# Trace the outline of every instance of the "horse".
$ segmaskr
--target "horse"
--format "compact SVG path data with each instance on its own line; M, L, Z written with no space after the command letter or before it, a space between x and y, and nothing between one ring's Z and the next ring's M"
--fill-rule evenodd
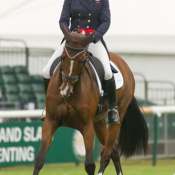
M106 97L103 98L102 111L97 114L97 108L100 100L99 89L87 56L87 49L90 42L92 41L94 33L92 33L87 36L76 31L69 33L63 25L62 29L66 43L61 56L61 62L58 66L51 79L48 88L46 96L46 115L42 129L42 137L39 151L36 157L34 167L33 175L38 175L44 164L46 155L49 149L55 131L60 127L68 127L79 130L82 135L84 140L86 153L85 158L85 170L88 175L94 175L95 171L95 164L93 155L94 137L95 133L100 143L105 146L104 147L101 154L100 167L98 171L98 175L103 175L104 171L112 158L117 175L123 175L120 160L121 154L127 158L141 151L146 154L148 146L148 128L140 108L134 96L135 82L134 77L127 63L119 56L113 53L109 53L112 61L118 68L121 72L123 76L124 82L123 86L117 90L117 101L120 118L120 123L107 125L105 120L109 106L108 101Z

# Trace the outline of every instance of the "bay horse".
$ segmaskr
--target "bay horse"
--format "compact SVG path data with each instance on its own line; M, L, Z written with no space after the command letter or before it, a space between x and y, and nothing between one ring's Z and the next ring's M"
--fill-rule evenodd
M93 155L94 141L94 135L95 133L100 143L104 145L104 148L101 154L100 167L98 171L98 175L103 175L104 171L112 158L117 175L123 175L120 161L121 154L127 158L137 153L142 151L146 154L148 143L148 129L144 118L140 110L140 108L134 96L135 82L132 72L124 60L117 55L110 53L110 58L122 73L124 81L123 86L117 90L117 100L121 124L112 124L107 126L105 118L106 118L109 105L106 97L104 98L102 112L97 115L96 114L99 101L99 96L98 85L90 67L89 61L87 57L87 49L89 44L92 40L94 33L92 33L88 36L83 35L85 34L75 32L69 33L63 25L63 32L66 42L61 58L61 62L52 77L49 84L46 96L46 116L43 124L42 133L42 138L40 148L35 160L33 175L38 175L45 162L45 156L48 151L54 134L57 129L62 126L76 129L81 132L84 140L86 153L85 164L85 169L88 175L94 175L95 171L95 164Z

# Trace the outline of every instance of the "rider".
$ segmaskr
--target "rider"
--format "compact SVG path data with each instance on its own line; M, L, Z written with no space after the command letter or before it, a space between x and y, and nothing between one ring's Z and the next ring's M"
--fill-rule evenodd
M116 89L114 77L109 63L109 57L106 45L103 39L103 36L107 31L110 25L111 16L110 13L109 4L108 0L64 0L64 4L59 22L61 28L63 24L67 29L70 32L77 28L83 33L87 34L94 31L94 37L93 42L89 44L88 51L94 55L92 56L99 58L103 65L105 72L104 80L105 84L105 90L107 94L108 99L110 108L108 112L108 124L119 124L120 122L119 114L117 104L116 93ZM65 40L60 46L54 53L49 61L43 70L43 76L45 93L46 93L50 78L50 68L55 59L61 55L63 51L65 44Z

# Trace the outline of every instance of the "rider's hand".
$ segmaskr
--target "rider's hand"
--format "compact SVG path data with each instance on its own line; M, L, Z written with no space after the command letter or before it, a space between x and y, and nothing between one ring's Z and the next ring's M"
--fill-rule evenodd
M95 40L95 38L94 35L90 43L96 43ZM86 33L85 36L87 36L91 33Z

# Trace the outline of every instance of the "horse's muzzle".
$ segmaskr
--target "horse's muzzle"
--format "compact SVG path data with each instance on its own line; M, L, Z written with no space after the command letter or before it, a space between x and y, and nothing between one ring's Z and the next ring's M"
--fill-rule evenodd
M70 96L74 93L68 93L70 94L62 95L60 92L60 97L65 98L71 97Z
M60 96L64 98L66 98L70 97L73 93L73 91L70 91L70 88L66 88L66 87L63 89L59 88Z

